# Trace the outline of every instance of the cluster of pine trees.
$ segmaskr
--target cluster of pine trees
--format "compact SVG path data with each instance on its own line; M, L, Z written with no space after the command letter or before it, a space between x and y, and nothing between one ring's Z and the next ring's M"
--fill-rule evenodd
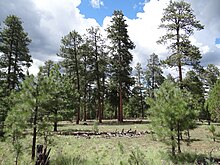
M78 32L74 30L62 38L61 42L60 51L57 55L63 59L60 62L46 61L44 66L41 66L39 73L35 76L29 75L28 70L32 62L31 56L28 47L31 41L27 33L23 29L21 19L14 15L11 15L6 18L0 33L0 133L7 132L19 156L21 144L19 139L23 136L23 132L28 128L32 128L33 141L32 146L32 159L34 159L37 133L43 136L46 143L48 134L51 129L51 123L53 123L53 130L57 132L57 125L58 121L67 120L75 120L78 125L80 120L96 119L101 123L103 118L116 118L119 122L123 122L123 117L129 118L150 117L151 120L158 133L169 137L169 141L172 145L172 152L175 153L176 143L180 152L180 145L181 133L185 130L193 128L194 122L197 118L218 121L219 117L219 81L217 81L219 75L219 71L217 67L211 64L204 68L200 65L201 54L198 48L190 42L189 37L193 35L195 30L201 30L204 28L196 18L190 5L184 1L176 2L170 1L170 4L165 8L160 27L166 30L166 33L158 40L158 44L165 44L171 53L166 60L161 61L156 54L152 53L143 69L139 62L135 67L133 72L132 70L131 63L133 59L131 52L135 47L128 34L126 21L122 11L114 11L112 18L111 23L106 30L107 34L106 39L102 34L100 29L96 27L92 27L88 29L86 34L82 35ZM178 79L169 74L165 77L162 72L164 66L177 67L178 73ZM184 66L189 66L189 70L184 78L182 71Z

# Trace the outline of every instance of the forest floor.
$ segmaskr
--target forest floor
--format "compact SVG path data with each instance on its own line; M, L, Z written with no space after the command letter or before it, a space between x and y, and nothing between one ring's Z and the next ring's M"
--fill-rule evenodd
M86 164L87 165L94 164L101 165L138 164L142 165L149 164L151 165L156 164L206 164L211 163L216 164L220 163L220 139L214 142L209 131L207 123L198 122L198 127L195 129L190 131L191 138L190 143L187 142L186 135L183 135L183 140L181 144L182 153L174 158L169 154L170 148L159 140L157 140L155 135L151 131L150 125L148 121L140 120L139 121L127 120L123 123L119 124L114 120L104 120L102 124L98 124L94 121L81 122L79 126L69 122L59 123L57 132L48 137L49 144L47 148L51 148L50 158L51 164L58 165ZM14 164L14 156L11 145L7 140L0 142L0 165ZM31 137L29 136L24 139L22 143L24 147L23 152L24 152L19 161L21 165L27 164L27 165L31 164L30 158L31 156ZM36 144L42 144L44 138L40 137ZM220 133L220 126L216 123L216 131Z

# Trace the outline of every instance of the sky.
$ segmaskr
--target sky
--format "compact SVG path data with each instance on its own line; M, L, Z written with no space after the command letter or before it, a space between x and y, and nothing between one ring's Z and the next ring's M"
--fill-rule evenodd
M126 22L128 25L128 33L132 41L135 43L136 47L132 52L133 56L133 60L132 65L135 66L137 62L141 63L143 68L146 66L147 60L152 53L157 53L160 59L166 59L170 52L166 48L166 46L157 44L156 41L166 32L158 28L163 13L163 9L167 6L170 0L0 0L0 20L1 24L8 15L14 14L22 19L24 29L32 40L29 48L34 62L30 69L30 73L37 74L39 65L43 65L44 61L49 60L60 61L56 54L59 52L61 38L69 33L70 31L75 30L82 34L86 33L86 29L92 26L99 27L102 29L106 29L110 24L111 17L114 10L122 10L126 18ZM201 65L206 66L209 64L214 64L220 67L220 12L219 8L220 4L220 0L184 0L190 3L198 20L205 26L204 30L198 31L190 38L193 44L199 47L202 54ZM176 72L176 68L174 68L169 70L169 72Z

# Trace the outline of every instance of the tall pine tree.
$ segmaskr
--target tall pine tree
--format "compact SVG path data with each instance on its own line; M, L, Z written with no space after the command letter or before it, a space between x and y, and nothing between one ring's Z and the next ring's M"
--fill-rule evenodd
M189 37L193 35L195 30L200 30L204 28L196 18L190 5L190 4L187 3L183 1L173 1L171 0L168 6L164 10L163 16L161 20L162 24L158 27L165 29L167 33L161 37L158 43L163 44L167 44L169 43L168 49L170 49L172 53L167 59L165 62L171 67L176 67L178 68L179 80L181 84L183 78L182 73L182 67L185 65L193 66L195 69L199 65L201 57L200 51L199 50L196 46L192 45L189 39Z
M109 47L110 48L111 56L111 77L118 87L119 102L118 119L119 122L123 122L123 98L129 90L129 87L132 85L133 81L131 77L131 73L132 69L130 65L132 61L133 57L129 50L131 50L135 48L134 44L130 39L128 34L126 21L122 12L122 11L115 10L112 17L111 24L107 29L108 36L106 36L110 39L111 43Z
M159 87L163 82L165 78L164 78L162 74L163 74L163 72L161 68L161 65L158 55L157 55L154 53L153 53L148 60L147 66L145 74L146 74L145 79L146 77L147 88L149 97L154 97L154 90L158 88L159 88Z
M97 91L97 99L98 105L97 110L98 110L97 114L99 122L101 123L102 121L102 116L103 112L102 105L103 104L102 99L102 90L100 90L104 87L102 87L103 83L101 78L102 78L104 73L105 64L103 61L105 60L104 56L106 55L104 49L106 48L105 43L103 39L103 37L100 32L100 30L101 29L92 27L86 31L88 31L87 41L88 40L90 47L92 47L92 52L94 59L94 70L93 74L95 78Z
M22 22L21 19L14 15L10 15L5 19L3 28L0 33L1 37L0 36L1 40L2 43L0 44L1 48L0 49L2 53L0 56L0 68L2 76L1 79L6 81L6 86L9 91L16 88L19 88L19 81L24 79L25 75L24 73L24 69L25 67L29 68L31 66L32 60L29 51L28 45L29 45L31 41L28 36L28 35L24 30L22 26Z
M7 96L8 97L11 91L11 90L20 88L19 87L20 81L24 79L25 78L24 69L30 67L32 62L31 55L30 57L28 46L29 45L31 41L28 36L28 35L24 30L22 26L22 23L21 19L14 15L10 15L4 20L2 28L0 30L0 84L1 88L0 93L0 101L1 99L0 108L0 135L1 133L4 125L4 121L7 116L7 112L9 111L10 107Z
M81 95L81 89L80 78L81 80L80 73L80 58L81 60L80 51L80 47L82 46L83 40L80 34L74 30L67 35L62 38L61 43L60 53L57 55L63 58L62 64L65 69L66 74L72 79L73 86L76 86L78 94L76 113L76 124L79 124L80 118L80 113Z

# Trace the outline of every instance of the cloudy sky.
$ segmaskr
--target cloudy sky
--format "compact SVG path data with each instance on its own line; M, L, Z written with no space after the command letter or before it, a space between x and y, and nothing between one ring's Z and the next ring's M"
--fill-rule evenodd
M88 27L95 26L105 29L109 25L113 11L116 10L122 10L127 20L129 34L136 47L132 52L134 56L133 65L140 61L144 65L146 65L149 55L155 52L161 59L165 59L169 53L164 46L155 44L157 40L164 32L158 29L164 8L166 7L170 0L0 0L0 22L2 23L6 16L13 14L17 15L22 19L24 28L32 40L30 47L31 54L34 60L34 64L31 68L30 72L35 74L38 70L38 66L43 64L44 61L50 59L55 61L59 60L56 55L59 51L61 37L67 34L74 29L83 34ZM197 18L205 26L204 30L195 33L191 40L194 44L198 46L203 56L201 64L205 66L210 63L220 66L220 9L220 0L185 0L191 4Z

